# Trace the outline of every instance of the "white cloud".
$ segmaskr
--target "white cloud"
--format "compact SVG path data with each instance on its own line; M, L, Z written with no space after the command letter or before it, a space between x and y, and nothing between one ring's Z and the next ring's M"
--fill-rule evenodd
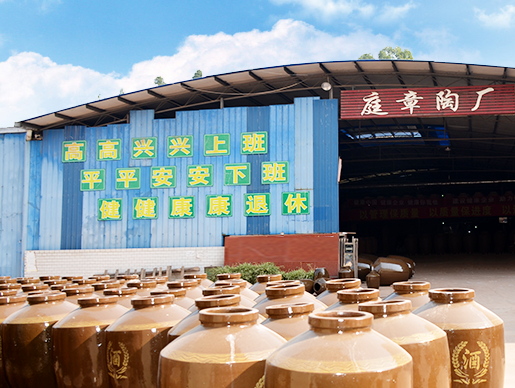
M375 6L364 2L360 0L271 0L272 3L279 5L283 5L287 4L296 5L302 7L310 16L314 16L320 19L329 20L341 17L349 16L352 12L357 12L365 16L371 16L375 10Z
M397 21L405 17L410 10L417 7L411 0L409 2L401 6L396 6L386 5L381 9L381 13L377 20L384 22L392 22Z
M495 28L508 28L512 26L515 21L515 6L511 5L507 5L498 11L500 12L487 14L485 11L474 7L474 12L477 19L485 25L485 26Z
M386 46L396 45L389 38L366 31L358 30L343 35L333 35L319 30L304 22L287 19L278 21L271 30L265 31L254 30L231 35L223 33L212 35L190 35L173 56L161 56L135 64L128 75L104 74L78 66L57 64L50 59L35 53L21 53L12 55L6 62L0 62L0 127L11 126L15 122L96 100L98 95L103 99L117 94L121 88L126 93L151 87L156 76L162 76L167 83L171 83L190 79L197 69L201 69L204 76L248 69L296 63L356 59L362 54L368 52L375 53Z

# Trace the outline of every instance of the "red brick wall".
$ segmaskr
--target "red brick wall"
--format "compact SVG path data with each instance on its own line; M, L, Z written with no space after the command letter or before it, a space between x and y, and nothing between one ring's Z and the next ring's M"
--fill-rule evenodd
M279 266L283 266L285 270L292 270L300 267L305 269L322 267L326 267L332 277L337 277L339 266L339 235L335 234L308 234L241 236L229 236L225 238L225 265L232 265L244 262L260 263L265 262L272 262Z

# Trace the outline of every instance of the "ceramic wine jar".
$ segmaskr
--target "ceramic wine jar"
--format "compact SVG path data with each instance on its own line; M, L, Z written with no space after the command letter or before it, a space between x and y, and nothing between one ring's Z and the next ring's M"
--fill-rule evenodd
M149 296L151 295L151 291L156 289L158 283L154 280L141 280L143 281L135 280L131 280L126 283L127 288L135 288L137 289L136 294L138 296Z
M390 285L395 282L405 281L409 280L411 273L410 268L406 262L400 259L393 258L389 257L379 257L374 263L374 270L380 275L381 285L384 286Z
M53 350L55 371L58 388L109 388L109 383L106 359L106 349L105 328L127 312L127 308L117 304L118 296L80 298L77 302L81 308L73 311L53 326L54 346Z
M285 339L257 322L259 315L258 310L240 307L225 307L201 310L199 314L201 325L183 335L172 342L161 351L159 375L160 388L208 387L213 388L246 388L263 387L265 360L274 350L285 343Z
M408 266L410 270L410 278L414 275L415 271L415 266L416 266L415 262L411 259L407 257L398 255L388 255L388 258L392 258L399 259L405 262Z
M120 305L128 309L132 308L131 300L136 296L137 288L117 288L113 289L107 289L103 290L103 296L118 296L117 303Z
M367 302L378 301L380 300L379 295L379 290L370 288L359 288L355 289L342 290L337 291L338 302L335 303L327 308L327 311L338 310L359 310L359 304Z
M349 289L358 288L361 286L361 280L354 278L341 278L343 279L327 280L325 286L326 286L326 290L315 298L328 306L338 302L337 291L345 289Z
M193 312L168 331L168 342L170 342L192 329L200 325L199 315L200 311L209 308L223 307L238 306L241 300L241 296L237 294L224 294L222 295L214 295L202 297L195 300L196 311Z
M372 260L370 258L366 257L362 257L362 255L359 255L358 260L358 276L362 281L366 281L366 276L370 273L373 268L373 263L376 259Z
M277 285L281 286L285 284L302 284L304 283L299 280L281 280L277 281L273 281L266 283L266 287L270 287L277 286ZM264 292L264 293L260 295L255 299L253 300L257 303L256 304L260 302L264 299L266 298L266 292ZM313 295L309 294L310 295L314 298L315 298Z
M184 277L186 279L201 279L201 281L200 285L204 287L205 288L210 287L213 283L212 281L207 278L207 274L205 273L201 273L199 274L185 274Z
M265 288L265 292L267 297L255 305L255 308L258 309L259 313L266 318L269 316L266 313L266 308L273 305L306 302L310 302L314 304L314 311L319 311L327 309L327 305L315 299L304 291L305 289L303 284L283 284Z
M221 274L217 274L217 281L232 280L240 279L241 280L246 283L246 288L249 288L253 285L248 282L248 281L241 279L241 273L225 273Z
M244 307L248 307L251 308L255 306L256 302L247 297L240 295L241 289L238 285L231 286L233 285L228 285L226 286L213 286L209 288L203 289L203 296L215 295L230 294L237 294L241 296L241 300L239 304ZM193 306L190 309L190 311L195 311L197 307Z
M66 295L66 301L78 305L78 299L80 298L91 297L93 296L94 288L91 286L85 286L85 287L63 288L62 293L63 291Z
M183 288L172 288L174 289L161 290L157 290L151 291L151 295L172 295L175 297L174 304L184 308L188 310L195 304L194 300L186 296L187 290Z
M2 323L6 318L26 305L27 296L22 294L17 296L13 295L8 296L4 295L0 298L0 323ZM6 376L5 371L3 357L1 350L0 353L0 387L9 387ZM12 293L10 294L14 294L17 292L15 290L3 291ZM1 335L0 340L1 342Z
M349 311L324 311L310 314L309 321L311 329L291 340L269 356L266 363L265 388L312 388L316 387L331 388L349 387L362 388L412 388L412 359L408 352L387 338L371 329L373 316L367 312Z
M182 288L186 290L186 296L194 300L203 296L202 293L203 287L199 285L197 279L178 279L167 283L168 289L177 289Z
M268 317L262 324L288 340L310 329L308 321L308 315L314 311L314 303L310 302L302 302L300 303L296 303L277 305L267 307L266 310Z
M107 365L111 388L129 388L138 387L153 388L157 387L157 377L159 353L167 343L167 332L190 313L187 310L173 303L174 295L160 295L162 296L135 297L131 302L134 307L112 324L106 329L107 351Z
M249 289L260 295L263 294L268 283L272 281L277 281L282 280L282 275L280 274L269 274L267 275L258 275L256 278L257 282Z
M430 301L428 293L430 288L430 283L425 281L408 281L406 282L396 282L392 284L394 292L385 298L384 299L385 301L392 300L409 300L412 306L412 310L414 310Z
M474 290L465 288L434 289L429 291L430 302L417 309L414 313L438 326L447 333L451 363L451 379L453 388L504 388L505 351L504 346L504 328L503 321L495 314L473 300L475 295Z
M53 343L52 328L55 323L77 308L75 304L65 301L65 293L40 293L27 296L28 305L22 308L5 319L2 325L2 338L3 354L8 356L4 358L4 364L7 377L12 388L57 388L53 365Z
M212 285L211 287L215 286L228 285L236 285L240 286L240 295L244 296L250 299L255 301L259 296L260 295L251 290L247 287L247 283L249 283L244 280L240 279L228 279L224 280L219 280Z
M411 313L411 302L407 300L386 301L365 303L359 305L359 311L369 312L374 315L372 329L392 340L408 352L413 357L413 387L428 388L450 388L450 366L449 351L446 333L435 325L430 322Z

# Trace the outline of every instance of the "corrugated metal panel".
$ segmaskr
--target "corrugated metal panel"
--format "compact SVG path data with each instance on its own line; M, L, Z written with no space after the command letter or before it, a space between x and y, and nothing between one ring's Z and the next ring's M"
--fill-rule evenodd
M316 130L313 135L314 157L313 163L314 173L314 196L313 200L314 210L314 233L335 233L339 231L339 200L337 179L338 165L338 137L337 100L320 100L314 102L314 123Z
M0 135L0 168L0 202L1 206L0 213L0 274L3 276L20 276L22 271L22 249L21 245L22 237L23 213L23 195L25 144L25 133L20 134L4 134Z
M29 184L28 207L26 239L26 245L25 249L30 250L39 250L39 237L40 219L41 197L42 163L43 141L30 141L30 161Z

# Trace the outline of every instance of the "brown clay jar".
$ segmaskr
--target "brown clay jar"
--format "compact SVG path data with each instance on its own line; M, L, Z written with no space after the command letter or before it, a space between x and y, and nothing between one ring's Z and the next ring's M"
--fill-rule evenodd
M411 302L407 300L386 301L365 303L359 304L359 311L369 312L374 315L372 329L389 338L408 352L413 357L413 387L430 388L450 388L450 365L449 352L446 333L435 325L424 319L411 313Z
M259 311L260 314L267 318L266 309L269 306L283 304L306 302L310 302L314 304L314 311L321 311L326 309L327 305L311 297L304 291L305 289L303 284L284 284L286 285L279 286L267 287L265 290L267 297L260 302L256 304L255 308Z
M350 289L359 288L361 285L361 280L356 278L340 278L342 279L327 280L325 286L326 286L326 290L315 298L328 306L338 302L337 291L345 289Z
M66 295L66 299L67 301L78 305L78 299L81 298L90 297L94 296L93 294L94 288L91 286L86 286L84 287L69 288L65 288L62 290Z
M73 284L82 285L91 285L96 283L98 282L94 279L73 279L72 282Z
M150 296L151 291L155 290L158 283L154 280L131 280L126 283L126 287L131 288L136 288L137 290L136 292L137 296Z
M0 323L2 323L6 318L26 305L27 296L22 294L17 296L13 295L9 296L4 296L0 297ZM9 387L5 371L3 357L1 350L0 352L0 387ZM17 292L14 290L8 291L15 294ZM1 335L0 340L1 342Z
M202 290L203 296L215 295L230 294L238 294L241 296L241 300L239 304L244 307L249 307L251 308L255 306L256 302L245 296L240 295L241 289L238 285L229 285L225 286L215 286ZM196 307L192 306L189 311L194 311Z
M56 388L57 384L54 373L53 362L53 343L52 328L55 323L77 308L79 306L66 301L64 293L41 293L27 296L28 305L22 308L5 319L2 325L2 336L3 354L9 356L4 358L4 366L11 388Z
M282 280L282 275L280 274L270 274L266 275L258 275L256 278L257 282L249 288L253 291L260 295L263 294L268 283L272 281L277 281Z
M278 281L273 281L266 283L266 287L270 287L277 286L277 285L281 286L285 284L304 284L299 280L280 280ZM257 303L256 304L260 302L264 299L266 298L266 292L263 293L253 300Z
M245 284L246 288L250 288L252 285L247 281L243 279L241 279L241 273L224 273L222 274L217 274L217 281L234 280L241 280L246 283Z
M107 349L107 365L111 388L128 388L139 387L152 388L157 387L157 374L159 362L159 354L163 347L167 345L167 332L190 313L186 310L173 303L173 295L138 297L131 300L133 308L112 324L106 329Z
M430 301L428 293L430 288L430 283L425 281L407 281L405 282L396 282L392 284L394 292L385 298L384 297L384 301L395 300L410 300L412 307L412 311L415 310Z
M39 280L42 282L50 280L59 280L60 278L60 276L56 275L42 275L44 276L39 276Z
M412 358L406 351L392 341L371 329L373 317L370 313L354 311L325 311L310 314L309 321L311 329L291 340L268 357L266 364L265 388L312 388L316 387L331 388L349 387L362 388L412 388Z
M209 287L214 283L210 280L209 280L206 273L200 273L198 274L185 274L184 277L186 279L201 279L201 281L200 285L207 289Z
M374 269L380 276L381 286L388 286L395 282L405 281L409 280L412 273L408 264L404 261L399 259L388 257L379 257L374 263Z
M14 284L18 283L23 284L27 284L29 279L33 279L35 281L33 282L39 283L39 280L31 278L21 278L13 279L9 277L10 278L6 278L0 279L0 284ZM25 283L22 282L26 281L25 282Z
M5 290L1 290L0 292L0 296L5 297L13 296L18 295L18 293L16 289L7 289ZM20 295L28 296L26 294L20 293Z
M198 298L202 297L202 291L204 287L199 286L197 279L178 279L167 283L168 289L178 289L182 288L186 290L186 296L194 300Z
M22 285L20 284L14 283L16 284L0 284L0 293L1 291L5 291L12 290L16 292L16 293L20 292L21 294L22 290L21 289ZM7 296L9 295L4 295Z
M504 342L504 328L503 321L495 314L473 300L475 294L474 290L465 288L450 288L429 290L430 302L417 309L414 313L436 325L446 332L449 346L451 365L451 379L453 388L504 388L505 353Z
M106 349L105 328L129 310L117 303L118 296L99 297L80 298L78 302L80 309L73 311L53 326L54 350L54 365L58 388L109 388L109 383L106 359Z
M398 255L388 255L388 258L393 258L401 260L405 262L408 266L410 270L410 278L414 275L415 271L415 265L416 267L415 261L407 257Z
M341 290L337 292L338 302L335 303L327 308L327 311L340 310L351 310L358 311L360 303L380 301L379 294L379 290L370 288L356 288L358 289Z
M175 298L173 303L188 310L195 305L195 301L192 299L186 296L187 290L183 288L176 288L172 289L162 290L157 290L151 291L151 295L173 295Z
M277 305L267 307L266 310L268 317L262 324L273 331L280 335L288 341L294 337L310 329L308 321L308 315L314 311L314 303L310 302L299 302L301 303L296 303Z
M108 280L106 281L102 281L97 283L93 283L92 286L94 289L94 291L96 291L101 295L103 291L103 290L113 288L120 288L121 286L120 282L115 280Z
M228 279L226 280L220 280L214 283L215 284L211 287L215 286L226 285L236 285L240 286L240 294L254 301L259 297L259 294L251 290L247 287L247 283L249 283L244 280L240 279Z
M273 351L286 342L282 337L258 323L259 314L257 310L243 307L223 307L202 310L199 314L201 325L186 333L172 342L161 352L159 376L160 388L208 387L213 388L246 388L263 387L265 360Z
M199 315L200 311L209 308L223 307L238 306L242 297L237 294L224 294L222 295L214 295L202 297L195 300L196 311L193 312L168 331L168 342L170 342L194 328L200 325Z
M103 296L118 296L117 303L120 305L128 309L132 308L131 300L136 296L137 288L116 288L112 289L103 289Z
M32 283L30 284L22 284L21 289L22 287L22 292L28 295L30 293L28 292L39 291L47 291L50 289L49 286L42 283Z

